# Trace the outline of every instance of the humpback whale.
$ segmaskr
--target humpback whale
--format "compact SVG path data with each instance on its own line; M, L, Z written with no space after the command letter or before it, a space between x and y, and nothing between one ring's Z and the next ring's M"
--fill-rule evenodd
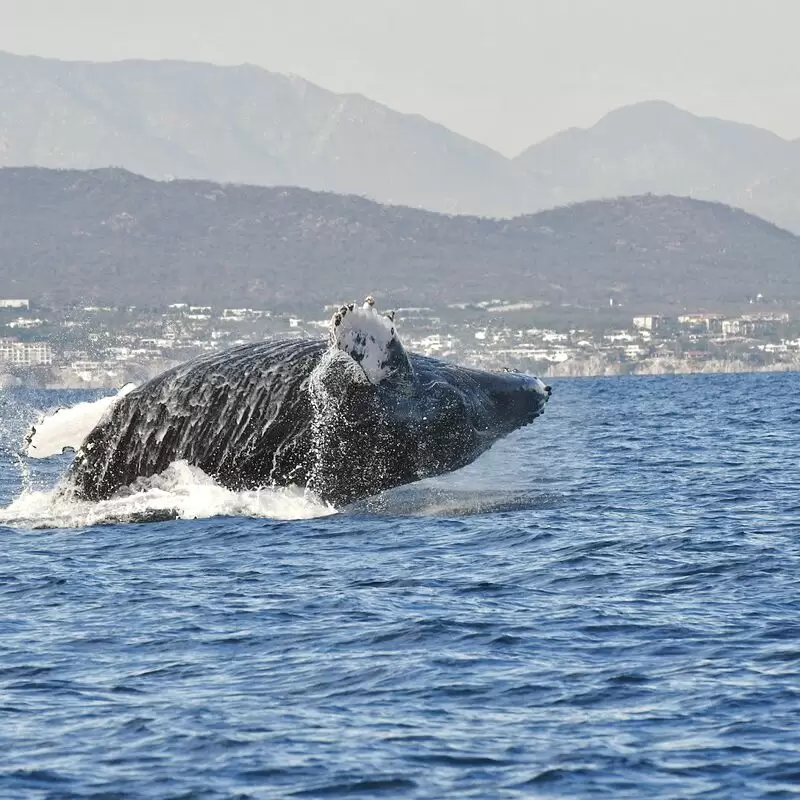
M330 320L328 339L288 339L249 344L198 358L171 369L116 399L80 446L62 482L62 491L82 499L101 500L135 488L141 480L163 472L174 461L186 460L232 491L299 484L336 508L402 484L453 471L473 461L499 439L542 414L551 390L538 378L515 372L492 372L464 367L404 350L391 315L379 315L370 296L362 306L343 305Z

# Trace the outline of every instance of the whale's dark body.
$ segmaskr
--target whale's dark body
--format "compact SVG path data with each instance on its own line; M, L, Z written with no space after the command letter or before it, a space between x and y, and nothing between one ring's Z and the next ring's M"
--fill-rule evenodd
M329 349L322 340L284 340L247 345L187 362L160 375L119 400L86 438L66 477L65 488L86 499L102 500L137 481L164 471L173 461L184 459L233 490L297 484L307 486L324 499L338 506L420 478L449 472L471 462L499 438L531 421L542 412L549 390L537 379L515 373L494 373L464 368L398 349L408 367L400 378L381 382L355 381L336 362L321 373L328 405L322 410L312 388L314 372Z

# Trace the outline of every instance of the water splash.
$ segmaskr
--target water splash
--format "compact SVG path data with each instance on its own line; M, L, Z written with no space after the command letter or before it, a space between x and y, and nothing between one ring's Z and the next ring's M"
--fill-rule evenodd
M39 490L26 489L7 507L0 509L0 525L33 529L48 528L76 528L124 522L145 522L169 519L198 519L219 516L261 517L270 519L289 520L313 518L336 513L333 508L319 501L299 487L275 488L236 492L223 488L201 470L179 460L159 475L139 481L125 493L104 501L94 502L73 499L57 489Z
M347 454L338 452L342 445L342 437L335 434L348 424L340 405L347 394L348 385L358 384L367 385L368 381L364 371L349 355L332 347L322 357L309 377L309 396L312 408L311 427L311 462L308 479L309 488L323 494L328 480L331 461Z
M559 493L523 490L504 490L473 488L455 488L448 485L429 485L421 484L400 487L354 502L342 510L345 514L376 516L464 517L491 514L549 509L566 502L566 498Z

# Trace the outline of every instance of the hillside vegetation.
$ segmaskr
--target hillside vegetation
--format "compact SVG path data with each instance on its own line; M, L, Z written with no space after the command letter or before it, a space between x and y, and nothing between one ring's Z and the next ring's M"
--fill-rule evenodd
M184 301L227 306L310 307L373 293L386 305L439 305L497 298L562 306L608 307L610 298L633 311L738 307L757 294L789 304L800 302L800 238L744 212L723 205L675 197L642 196L583 203L508 220L446 215L402 207L381 205L362 198L299 189L225 185L195 181L156 182L117 168L84 172L28 168L0 170L0 295L7 297L28 297L55 304L86 302L155 306Z

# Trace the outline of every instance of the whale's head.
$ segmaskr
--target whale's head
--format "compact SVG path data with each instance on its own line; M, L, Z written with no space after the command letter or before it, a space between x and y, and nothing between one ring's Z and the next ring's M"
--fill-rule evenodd
M551 391L540 379L523 373L487 371L462 367L424 356L411 355L415 378L412 392L406 397L392 397L392 386L379 389L388 416L399 430L405 430L409 446L406 456L414 466L414 477L421 478L449 472L469 464L498 440L531 422L543 413Z
M311 396L315 406L314 461L308 482L311 489L338 506L392 487L456 470L472 462L496 441L541 416L550 395L550 388L537 378L517 372L494 372L462 367L425 356L405 353L392 321L378 318L369 302L363 309L344 307L333 318L330 348L311 378Z

